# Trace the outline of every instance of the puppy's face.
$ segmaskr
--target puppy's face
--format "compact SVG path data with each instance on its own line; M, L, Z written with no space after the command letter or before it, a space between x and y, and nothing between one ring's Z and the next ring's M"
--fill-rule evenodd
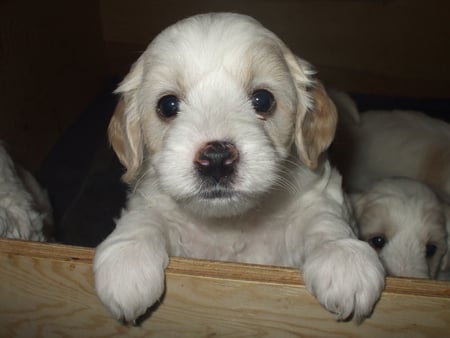
M128 168L124 180L132 181L145 176L147 171L155 173L161 189L185 207L198 214L219 217L236 215L254 206L261 195L269 191L281 178L285 161L295 144L298 157L306 165L314 169L318 164L320 154L327 148L333 138L336 121L336 112L320 84L313 81L306 63L295 57L277 37L251 18L240 15L223 13L196 16L180 22L162 32L149 46L118 89L123 98L111 122L109 131L112 144L122 162Z
M445 218L442 207L435 195L429 188L422 184L408 179L386 179L374 185L368 192L352 196L360 232L360 238L369 242L379 254L380 258L385 266L388 274L396 276L426 278L435 278L439 270L440 263L447 250L445 223Z

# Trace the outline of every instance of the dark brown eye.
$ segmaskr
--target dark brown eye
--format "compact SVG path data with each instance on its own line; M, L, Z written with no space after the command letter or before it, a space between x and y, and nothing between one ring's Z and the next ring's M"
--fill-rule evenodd
M261 113L263 115L266 113L270 113L273 109L275 105L275 100L273 94L267 90L263 89L259 89L259 90L254 91L251 96L252 105L257 113Z
M179 110L179 100L177 96L173 95L166 95L159 99L158 103L157 104L157 111L160 116L164 118L170 118L176 116Z
M377 250L378 250L382 249L385 245L386 243L386 239L382 236L375 236L371 238L368 241L371 246Z
M433 244L427 244L426 247L426 257L429 258L433 257L435 254L437 250L437 246Z

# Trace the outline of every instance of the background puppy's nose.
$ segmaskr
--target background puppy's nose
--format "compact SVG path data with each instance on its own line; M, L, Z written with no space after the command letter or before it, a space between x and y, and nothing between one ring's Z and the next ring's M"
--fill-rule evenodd
M224 180L229 179L235 170L235 165L239 158L239 154L236 148L232 143L224 141L212 141L214 142L209 142L199 150L195 158L195 162L197 166L197 170L204 176L211 178L217 183Z

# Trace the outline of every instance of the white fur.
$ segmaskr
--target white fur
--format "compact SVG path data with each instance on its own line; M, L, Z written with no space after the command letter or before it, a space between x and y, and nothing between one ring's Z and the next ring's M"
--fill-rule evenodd
M120 142L115 148L128 171L125 177L133 182L127 207L123 211L115 230L97 249L94 261L95 281L98 295L115 317L129 321L135 319L160 298L164 289L164 271L171 255L198 258L303 267L306 286L327 309L342 319L352 316L359 320L369 315L384 286L384 270L376 254L367 243L358 240L349 225L350 217L341 187L341 176L324 160L320 160L316 170L310 170L304 160L313 166L314 160L301 128L307 114L313 114L314 106L320 104L305 89L314 83L306 62L296 58L276 36L251 18L242 15L223 13L201 15L186 19L166 29L154 40L137 62L118 90L123 96L125 111L114 118L120 131L116 135ZM194 156L203 143L217 140L233 141L240 154L233 182L226 197L206 198L201 180L193 165ZM258 118L248 97L255 89L270 89L276 100L276 110L264 119ZM180 111L174 119L166 121L157 116L155 109L159 98L169 93L181 98Z
M337 138L334 146L340 154L346 152L348 157L340 156L335 159L344 177L344 184L352 191L365 189L371 184L382 178L399 176L408 177L425 182L439 192L450 198L450 125L444 121L430 117L420 112L396 110L392 111L378 111L372 110L359 114L356 106L352 99L345 93L333 91L331 95L338 108L341 123L340 127L344 133L341 138Z
M443 258L447 250L447 244L446 221L444 205L440 202L434 192L424 184L414 180L405 178L388 178L377 182L363 192L351 195L358 221L359 233L360 238L368 241L375 236L383 236L386 241L385 246L377 251L383 263L388 274L395 276L426 278L436 278ZM426 254L426 244L436 245L437 249L435 254L427 259Z
M47 239L44 233L44 225L50 226L52 223L51 207L46 192L39 185L32 175L28 172L14 163L1 142L0 143L0 237L16 239L43 241Z
M366 217L361 227L375 227L374 222L395 217L391 224L386 221L386 227L392 227L392 231L402 228L408 229L404 236L395 236L382 252L383 259L390 274L402 276L436 277L436 261L442 258L441 270L438 274L438 278L448 278L450 271L450 250L442 257L433 260L433 267L420 256L428 234L434 233L435 238L442 230L442 226L432 226L429 220L423 219L430 212L425 212L425 206L435 202L437 196L441 204L439 212L444 213L447 226L447 247L450 247L450 124L415 111L368 111L360 114L355 103L348 94L338 91L330 91L331 96L339 111L340 122L332 153L334 160L344 177L344 186L351 192L365 191L370 196L376 193L380 195L379 204L384 204L383 216L374 215L374 220L370 220ZM415 191L416 196L406 199L405 183L397 177L404 177L424 183L434 191L426 187L420 187L420 183L407 183L413 187L407 189ZM396 191L396 197L391 199L389 189ZM395 178L384 182L378 186L377 182L389 178Z
M450 280L450 201L449 203L445 203L443 204L444 208L444 212L446 217L446 221L447 243L447 248L448 246L447 252L444 256L441 263L441 269L438 275L438 279Z

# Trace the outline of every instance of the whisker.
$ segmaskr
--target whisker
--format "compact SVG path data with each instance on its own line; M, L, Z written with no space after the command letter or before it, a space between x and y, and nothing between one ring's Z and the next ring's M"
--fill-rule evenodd
M289 193L294 194L298 193L299 189L299 185L296 179L296 178L291 169L285 167L280 165L279 167L278 165L278 171L272 180L273 182L273 189L280 188L284 189L289 192Z
M147 170L143 170L143 171L136 180L133 186L133 188L132 192L135 193L136 193L137 189L148 176L149 175L149 171ZM148 166L146 164L151 160L147 158L145 159L144 159L142 164L142 168L148 168Z

